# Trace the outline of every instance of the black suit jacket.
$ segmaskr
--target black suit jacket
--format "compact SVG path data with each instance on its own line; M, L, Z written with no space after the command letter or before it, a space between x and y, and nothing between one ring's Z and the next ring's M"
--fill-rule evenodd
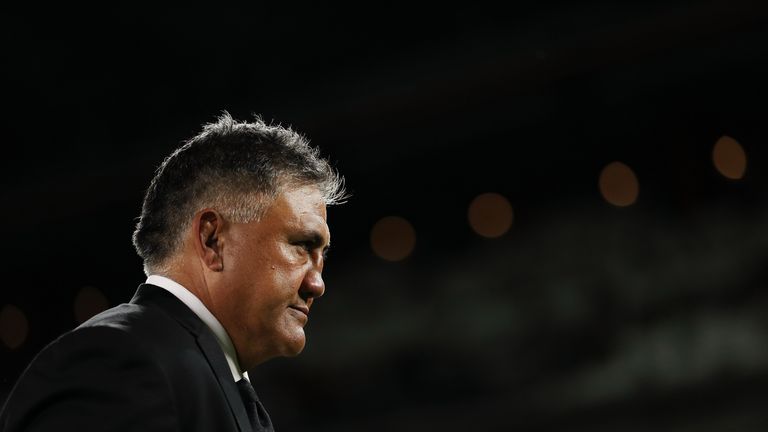
M0 416L0 431L243 431L250 431L251 427L241 398L224 354L213 333L189 308L169 292L156 286L144 284L140 286L131 301L101 313L48 345L36 356L15 385Z

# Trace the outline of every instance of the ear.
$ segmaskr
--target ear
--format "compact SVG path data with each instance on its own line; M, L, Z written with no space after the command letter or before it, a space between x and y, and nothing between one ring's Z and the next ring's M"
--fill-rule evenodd
M195 248L198 256L202 262L209 270L218 272L223 270L223 258L222 253L223 247L223 243L220 235L224 227L225 222L220 213L213 209L207 208L197 213L193 222L194 231L196 235L195 240Z

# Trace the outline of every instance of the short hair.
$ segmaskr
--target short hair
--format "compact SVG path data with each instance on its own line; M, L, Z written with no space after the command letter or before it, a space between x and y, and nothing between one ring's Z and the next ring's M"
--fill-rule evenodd
M200 133L187 141L164 160L157 170L146 192L141 213L133 235L133 243L139 256L144 260L144 269L147 274L164 269L168 259L176 253L181 245L183 233L189 226L195 213L203 208L212 207L234 222L244 223L256 220L263 214L285 186L317 185L327 205L343 203L346 198L344 180L301 134L278 125L268 125L258 116L251 122L237 122L225 111L214 123L204 125Z

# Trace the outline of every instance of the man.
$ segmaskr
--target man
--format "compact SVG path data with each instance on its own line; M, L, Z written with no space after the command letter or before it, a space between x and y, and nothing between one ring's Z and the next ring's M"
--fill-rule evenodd
M178 431L273 431L269 416L255 394L246 371L273 357L298 355L305 345L304 327L314 300L323 295L325 287L321 274L330 237L326 221L326 206L343 201L343 180L302 136L286 128L267 125L259 119L251 123L236 122L226 113L170 155L161 165L148 189L133 240L148 276L131 301L99 314L51 343L35 358L14 387L0 416L0 431L74 431L103 430Z

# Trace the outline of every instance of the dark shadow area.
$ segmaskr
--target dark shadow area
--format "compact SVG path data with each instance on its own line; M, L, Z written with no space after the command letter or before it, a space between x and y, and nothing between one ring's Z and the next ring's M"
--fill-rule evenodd
M496 430L553 431L764 431L768 425L768 200L768 8L758 1L562 2L509 3L504 10L481 4L432 7L397 4L337 8L313 3L252 4L242 9L206 6L164 10L112 7L8 10L0 19L4 54L1 177L5 193L1 220L6 234L0 307L5 311L0 349L0 400L38 350L77 324L76 299L81 311L127 302L144 276L130 239L143 194L156 167L170 151L225 109L241 120L254 113L304 132L345 176L353 197L347 204L328 210L333 243L325 274L328 291L313 310L305 352L297 358L271 361L250 374L280 431ZM503 195L515 210L511 228L496 239L478 236L468 224L468 206L485 191ZM400 261L384 261L371 250L371 229L383 216L400 216L412 224L416 240L413 252ZM609 205L598 186L601 170L612 161L621 161L635 173L639 192L631 206ZM734 139L747 157L742 178L728 179L713 164L713 147L723 135Z

